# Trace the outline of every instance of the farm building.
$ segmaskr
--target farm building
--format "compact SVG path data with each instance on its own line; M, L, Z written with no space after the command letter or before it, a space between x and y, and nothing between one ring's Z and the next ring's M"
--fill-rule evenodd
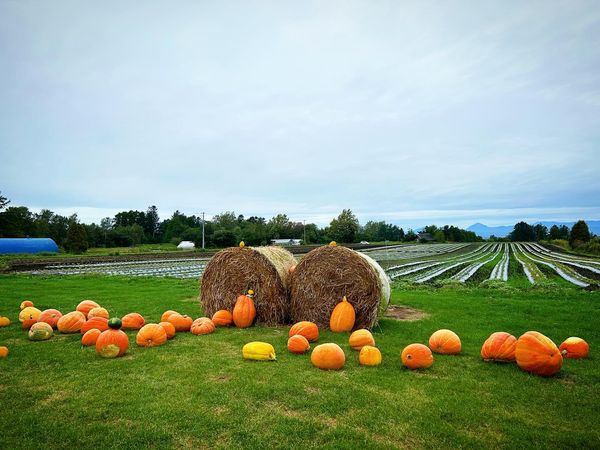
M181 241L177 247L177 249L186 250L191 250L195 248L195 246L194 242L188 241Z
M300 245L302 240L300 239L272 239L271 242L272 245L289 246Z
M0 254L13 254L28 253L30 254L46 252L54 253L58 253L59 251L58 247L54 240L49 238L0 238Z

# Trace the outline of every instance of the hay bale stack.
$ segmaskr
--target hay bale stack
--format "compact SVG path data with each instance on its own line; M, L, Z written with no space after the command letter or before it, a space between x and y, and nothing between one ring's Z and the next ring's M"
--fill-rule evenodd
M250 289L255 291L254 299L257 323L271 325L287 323L289 316L288 283L288 269L297 262L291 253L281 247L235 247L225 249L214 255L207 265L201 279L201 302L205 315L210 317L217 311L221 309L232 311L238 296Z
M374 260L347 248L335 246L324 246L311 251L298 263L290 282L290 315L293 322L304 320L313 321L321 327L329 328L330 314L344 295L355 309L356 315L355 329L372 327L377 321L380 305L389 303L389 280L383 271Z

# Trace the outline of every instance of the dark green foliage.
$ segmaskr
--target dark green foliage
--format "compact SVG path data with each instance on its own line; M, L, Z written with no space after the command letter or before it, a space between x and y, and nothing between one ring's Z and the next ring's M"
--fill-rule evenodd
M513 230L509 236L511 241L524 242L535 241L537 236L534 227L525 222L521 221L515 225Z
M586 221L580 220L573 225L570 233L569 240L570 245L574 248L580 247L582 245L590 241L591 237Z
M88 245L86 232L84 227L80 224L74 221L68 227L67 236L63 244L66 250L73 253L83 253L88 249Z
M330 235L333 240L342 243L351 243L356 242L359 230L359 221L350 209L344 209L339 216L331 221L330 226Z
M213 238L214 244L218 247L227 247L234 246L238 244L236 236L234 232L229 230L224 230L222 229L215 232Z
M1 190L0 192L0 211L6 208L7 206L10 202L7 198L2 195Z

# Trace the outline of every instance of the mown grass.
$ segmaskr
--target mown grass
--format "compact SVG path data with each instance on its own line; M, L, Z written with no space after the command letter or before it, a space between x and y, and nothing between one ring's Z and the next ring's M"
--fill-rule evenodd
M338 342L348 356L345 370L327 373L311 367L309 355L291 355L286 351L287 327L218 330L207 337L181 333L161 348L138 349L130 332L130 349L124 358L109 361L98 357L93 349L80 347L80 336L58 335L45 342L31 342L16 324L0 330L0 344L10 347L10 357L0 361L0 448L82 447L109 448L476 448L591 448L600 446L600 402L600 364L596 351L600 346L600 293L567 288L544 290L406 287L395 287L392 302L421 309L429 316L413 323L384 318L373 333L385 359L379 368L360 368L356 353L347 346L347 335L322 331L319 342ZM196 317L200 315L197 281L149 278L85 277L43 278L9 275L0 277L0 314L16 319L19 303L27 297L42 308L55 307L66 313L84 298L93 298L119 316L135 310L155 322L162 311L173 308ZM583 361L567 360L559 375L546 379L524 373L515 366L480 362L479 346L492 331L506 330L517 336L533 328L551 337L557 344L570 335L583 336L591 346L591 358ZM412 342L426 343L430 334L438 328L451 328L461 336L464 351L458 356L437 356L432 369L414 373L402 368L398 357L403 347ZM241 356L242 345L256 339L274 344L279 361L268 363L244 361Z

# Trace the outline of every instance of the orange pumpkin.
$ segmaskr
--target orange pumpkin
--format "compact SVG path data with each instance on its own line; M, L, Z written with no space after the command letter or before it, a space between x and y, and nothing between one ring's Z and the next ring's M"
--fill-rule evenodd
M101 333L96 342L96 352L101 356L107 358L112 358L122 356L127 350L129 346L129 340L127 335L120 329L122 325L122 321L117 318L108 320L109 328Z
M174 325L176 332L185 332L190 331L191 326L193 322L192 318L186 315L182 315L178 313L169 315L167 321Z
M102 331L96 328L94 328L89 330L83 335L82 340L82 346L90 346L95 345L99 336L101 335Z
M215 312L212 318L213 323L217 326L222 326L226 327L231 325L233 321L233 318L232 313L226 310L220 310L216 312Z
M381 352L378 348L368 345L364 345L360 351L359 356L359 361L360 365L367 366L377 366L381 364L382 358Z
M560 345L559 349L563 357L571 359L576 359L587 358L589 354L589 346L586 341L578 337L569 337Z
M93 317L85 322L80 329L80 333L84 334L88 331L92 329L97 329L101 331L104 331L108 329L108 319L101 317Z
M38 318L38 322L44 322L51 326L56 329L58 321L62 316L61 312L55 309L45 309Z
M32 301L28 300L24 300L20 305L20 310L22 310L25 308L29 307L33 307L34 305L34 303Z
M100 317L104 318L108 320L109 316L108 312L105 308L101 307L97 307L92 309L88 312L87 318L90 319L94 317Z
M558 372L562 368L563 360L561 353L552 340L540 333L535 331L528 331L518 339L515 353L517 365L522 369L541 376L550 376Z
M330 329L334 332L346 332L351 331L355 323L355 312L354 308L347 300L346 296L344 296L341 301L335 307L330 317Z
M164 328L167 335L167 339L172 339L176 334L176 330L173 324L169 322L161 322L158 324Z
M10 325L11 323L10 319L9 318L4 316L0 316L0 327L5 327Z
M166 322L168 318L171 314L180 314L176 311L172 310L166 310L161 316L161 322Z
M287 336L291 337L295 335L301 335L305 337L309 342L314 342L318 340L319 336L319 331L318 327L315 323L308 321L302 321L298 322L291 327Z
M317 345L311 354L311 361L313 365L323 370L338 370L344 367L345 361L345 355L342 349L335 342Z
M62 333L75 333L79 332L86 321L83 313L77 311L73 311L68 313L64 315L58 320L57 325L58 331Z
M237 299L233 311L233 321L236 327L241 328L246 328L251 326L255 318L256 314L256 310L252 299L252 295L250 293L247 295L240 295Z
M20 311L19 316L19 318L20 322L24 322L25 320L29 321L33 320L37 321L39 318L42 312L38 309L34 307L30 306L31 307L27 307Z
M33 319L26 319L21 322L22 328L22 329L27 330L29 330L36 322L37 324L37 320Z
M291 275L295 272L297 265L293 264L295 265L290 266L288 270L288 274Z
M136 313L130 313L121 318L122 324L122 330L138 330L143 327L145 323L145 319L140 314Z
M441 354L452 355L460 353L461 349L461 342L459 337L453 331L445 329L441 329L432 334L429 340L429 347L433 352Z
M366 329L360 329L355 331L350 335L349 340L349 344L352 349L360 351L364 346L370 346L374 347L375 343L374 339L370 331Z
M190 328L191 333L195 335L201 335L213 333L215 329L215 326L211 319L207 317L201 317L195 320L194 320Z
M304 336L300 334L296 334L291 336L288 340L287 347L291 353L300 354L306 353L310 348L309 341Z
M434 361L431 349L422 344L414 343L416 344L411 344L405 347L401 354L402 363L409 369L425 369L430 367Z
M495 332L489 336L482 346L480 354L482 359L485 361L510 362L515 361L515 352L517 340L513 335L505 332Z
M0 358L5 358L8 356L9 352L8 348L5 346L0 346Z
M99 304L92 300L83 300L77 305L76 310L76 311L80 311L87 318L89 311L100 306Z
M163 345L167 340L167 334L165 330L161 325L157 324L145 324L138 332L136 338L136 342L138 346L145 347L151 347Z

